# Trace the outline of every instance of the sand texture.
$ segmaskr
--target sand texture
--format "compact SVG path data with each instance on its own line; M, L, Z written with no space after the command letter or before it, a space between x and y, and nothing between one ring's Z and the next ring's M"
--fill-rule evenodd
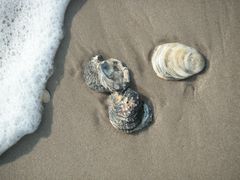
M33 179L102 179L106 180L121 179L138 180L142 179L181 180L236 180L240 179L240 50L240 1L234 0L194 0L89 0L85 1L73 0L70 4L66 13L65 26L65 37L59 49L55 59L55 72L49 81L47 87L52 97L51 102L46 105L42 122L37 132L24 138L0 157L0 178L5 180L12 179L24 180ZM88 61L90 57L99 53L103 54L107 58L112 57L123 61L130 68L134 88L150 100L154 109L154 124L144 131L135 135L123 134L112 127L107 117L106 96L92 91L85 85L82 74L82 67ZM151 52L156 45L168 42L179 42L195 48L201 52L207 59L207 66L203 73L184 81L166 81L157 77L152 68L150 60Z

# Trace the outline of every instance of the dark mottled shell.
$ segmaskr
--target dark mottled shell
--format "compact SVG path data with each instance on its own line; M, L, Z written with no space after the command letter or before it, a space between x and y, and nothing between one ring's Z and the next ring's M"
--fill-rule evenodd
M130 133L135 132L142 129L148 125L152 120L152 112L150 106L143 102L140 98L139 94L135 91L129 88L124 92L115 92L110 96L109 109L108 107L109 113L109 118L111 123L115 128L123 131L127 133Z
M102 56L98 55L96 56L94 56L87 64L84 68L84 71L83 76L85 80L85 82L88 86L90 88L95 91L100 92L107 92L108 90L103 86L102 85L99 79L98 72L98 67L99 63L103 60Z
M116 59L110 58L112 59L105 60L100 63L98 67L98 73L99 79L102 85L111 92L123 90L127 88L130 82L130 77L129 72L127 67L122 64L122 62Z

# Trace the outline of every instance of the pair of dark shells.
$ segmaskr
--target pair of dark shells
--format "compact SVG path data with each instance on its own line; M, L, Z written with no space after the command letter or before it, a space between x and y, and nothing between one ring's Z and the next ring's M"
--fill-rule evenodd
M149 105L142 100L139 93L129 88L130 82L130 76L128 68L120 61L112 58L104 60L104 59L101 55L97 55L92 58L84 68L84 77L85 81L89 88L95 91L100 92L109 92L112 94L109 96L108 107L109 119L111 123L115 128L127 133L131 133L136 132L146 127L151 123L152 119L152 111Z

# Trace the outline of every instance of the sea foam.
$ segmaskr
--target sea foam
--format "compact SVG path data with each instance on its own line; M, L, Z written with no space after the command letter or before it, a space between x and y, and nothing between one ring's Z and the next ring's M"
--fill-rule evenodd
M70 0L0 0L0 155L25 135L34 132L37 128L41 120L41 114L42 106L41 97L47 80L51 75L54 57L63 35L62 29L65 10Z

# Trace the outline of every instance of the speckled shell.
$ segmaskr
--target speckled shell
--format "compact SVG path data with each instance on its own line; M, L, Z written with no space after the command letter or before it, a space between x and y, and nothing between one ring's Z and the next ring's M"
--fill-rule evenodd
M127 88L130 82L130 77L128 68L122 64L122 62L116 59L110 58L110 59L100 62L98 66L98 73L99 79L103 87L104 86L110 92L123 90Z
M86 84L88 85L88 87L95 91L100 92L106 92L108 91L101 83L99 79L98 72L98 66L101 61L103 61L103 60L102 56L98 55L93 57L92 57L90 61L88 62L84 68L83 76Z
M140 130L147 126L151 123L152 119L152 111L149 105L143 102L140 98L139 94L135 91L129 88L124 92L115 92L110 96L109 101L109 105L108 109L109 113L109 118L111 123L115 128L127 133L132 133Z
M185 79L200 72L204 69L205 64L205 60L201 54L195 49L179 43L165 43L167 44L160 45L155 48L153 52L152 57L151 59L153 68L156 74L161 78L168 80L178 80Z
M92 58L85 67L83 75L86 83L92 90L99 92L106 92L121 91L127 88L130 82L130 76L128 68L122 64L122 62L116 59L111 58L111 59L104 60L102 56L101 55L97 55Z

